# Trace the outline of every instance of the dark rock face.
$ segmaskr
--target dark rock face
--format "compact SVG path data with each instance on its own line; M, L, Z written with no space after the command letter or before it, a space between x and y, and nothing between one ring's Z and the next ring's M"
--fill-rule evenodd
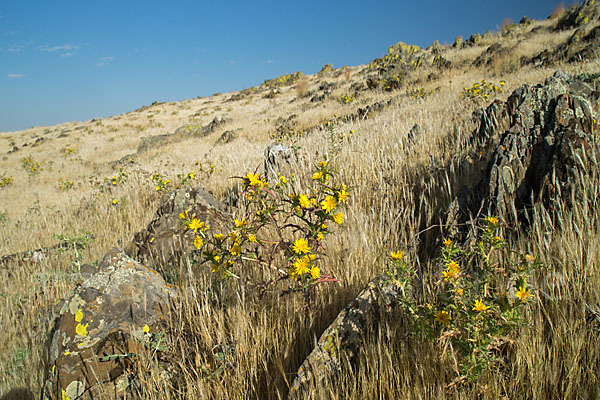
M571 78L562 72L558 72L552 77L547 79L544 85L524 86L514 91L505 103L497 102L489 106L482 118L476 137L485 141L485 148L491 152L487 173L482 182L484 210L489 215L500 215L514 222L522 218L526 212L535 202L542 201L547 208L552 208L553 203L561 193L565 194L573 188L580 170L584 168L593 143L593 135L599 131L595 122L598 115L600 94L585 83Z
M495 43L490 46L481 54L474 60L473 65L477 67L487 67L494 63L495 59L503 58L507 57L510 53L510 49L503 47L498 43Z
M60 314L56 321L49 349L49 364L48 377L44 386L44 398L59 399L91 399L110 394L116 398L132 398L136 386L135 377L127 372L138 352L150 343L153 334L159 332L175 297L175 292L156 271L142 265L129 257L120 249L112 248L98 266L85 265L82 269L83 283L74 288L68 298L63 301Z
M236 132L232 130L226 130L220 137L216 142L215 144L226 144L231 142L235 140L238 136Z
M224 205L203 189L199 188L184 187L162 197L158 208L152 221L148 224L147 228L135 234L132 242L126 251L129 256L147 265L160 270L186 256L194 249L193 245L195 234L185 227L179 215L186 210L190 218L196 218L208 225L217 232L230 219L226 213Z

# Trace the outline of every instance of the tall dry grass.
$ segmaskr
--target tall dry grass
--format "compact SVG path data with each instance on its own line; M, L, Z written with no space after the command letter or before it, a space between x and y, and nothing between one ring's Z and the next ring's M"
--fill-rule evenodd
M459 101L460 89L480 80L483 72L464 67L444 74L436 81L419 83L434 92L425 99L402 98L374 118L338 125L333 132L322 128L299 140L298 178L307 180L310 167L327 156L338 171L337 178L353 189L344 227L327 239L327 257L321 268L341 281L318 288L313 312L307 315L301 297L270 292L259 300L256 289L234 280L221 282L200 266L176 265L180 298L165 329L172 338L164 358L171 366L172 380L161 375L156 354L141 354L137 369L143 398L284 399L295 373L325 328L370 279L384 271L385 256L392 250L406 249L426 279L438 273L433 250L437 244L435 229L426 235L417 235L424 228L439 223L448 205L464 184L472 184L480 172L467 166L472 126L468 119L475 106ZM391 314L367 336L356 366L346 365L339 381L324 381L310 390L314 399L457 398L598 398L600 382L596 370L600 362L598 334L585 319L583 303L598 304L600 283L598 228L598 169L595 160L580 181L579 196L571 208L557 203L554 215L539 207L534 213L530 229L510 239L510 249L534 253L553 268L554 274L537 277L538 281L554 283L527 314L532 326L521 331L506 353L505 363L491 372L472 388L447 389L455 376L453 359L428 340L412 335L402 315ZM122 125L124 120L135 127L133 115L112 121L121 131L82 135L79 141L81 160L58 161L64 142L51 142L56 166L30 178L18 168L18 155L3 161L0 167L11 171L19 181L1 192L5 217L0 227L1 255L56 243L55 234L78 235L88 230L95 238L81 254L84 261L99 259L111 245L124 246L151 218L159 198L148 176L157 171L169 176L193 168L195 159L211 159L216 165L216 173L198 183L222 199L238 177L259 167L273 122L265 122L309 106L307 100L289 104L295 95L291 87L274 102L255 96L230 104L227 95L162 106L153 119L164 117L163 128L151 128L150 135L179 126L179 121L205 109L204 123L230 105L233 128L243 128L237 142L214 147L215 137L188 139L138 156L133 165L127 165L129 182L103 193L86 184L84 178L109 176L116 171L104 146L117 146L106 138L130 134L138 140L124 139L122 153L132 154L144 133ZM5 337L0 343L0 396L21 388L36 396L44 379L45 344L48 338L53 306L68 293L78 276L73 250L36 263L10 263L0 269L0 321ZM503 72L508 85L504 97L523 83L540 83L555 70L520 68ZM335 103L305 109L299 121L309 126L351 110ZM81 183L69 192L58 192L54 183L70 168ZM455 60L474 59L482 49L450 50ZM568 72L596 71L598 64L561 66ZM410 143L406 135L415 123L425 132L420 140ZM368 93L357 106L390 97L384 93ZM11 135L27 141L43 132L37 131L26 136ZM341 139L353 129L352 140ZM97 152L105 157L95 162Z

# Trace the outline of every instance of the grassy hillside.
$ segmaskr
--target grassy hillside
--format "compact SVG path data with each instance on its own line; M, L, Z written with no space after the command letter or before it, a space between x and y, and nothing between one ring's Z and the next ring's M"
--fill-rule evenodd
M163 379L154 354L140 356L135 370L146 398L285 398L296 371L335 316L372 278L384 272L390 251L404 251L421 275L424 294L440 274L439 256L444 229L423 230L441 223L451 203L463 187L477 181L482 168L476 165L472 135L476 125L471 113L497 99L503 101L520 85L541 83L559 68L572 75L599 73L598 58L571 61L563 49L579 28L584 35L599 24L594 14L585 24L568 25L565 12L545 20L513 25L506 23L501 32L489 33L468 43L413 50L423 61L400 64L392 57L402 46L383 54L379 62L266 82L257 88L174 103L157 103L119 116L0 134L0 256L66 243L70 244L38 262L6 258L0 266L0 320L4 335L0 345L0 396L11 392L37 396L45 378L45 348L52 322L53 307L77 283L80 265L100 259L111 246L125 247L151 220L161 195L185 184L204 187L225 203L241 186L239 177L255 171L262 173L263 152L270 142L280 142L295 149L297 162L294 168L299 186L311 182L311 169L325 158L337 172L335 179L351 188L344 223L325 239L326 252L319 268L340 282L318 285L309 311L300 293L281 296L277 287L260 297L260 291L233 278L223 282L204 265L170 278L180 291L179 303L166 330L172 338L164 357L172 366L172 379ZM594 162L580 185L580 197L569 205L558 203L556 220L549 220L543 212L534 212L529 227L507 226L506 245L499 253L508 258L512 251L533 255L560 277L561 296L545 302L537 293L523 316L529 322L511 337L502 362L483 372L477 382L456 384L459 374L453 348L411 333L409 324L396 312L367 336L356 366L346 365L340 381L324 381L311 389L312 398L590 398L599 396L600 341L593 324L586 321L584 304L600 304L600 248L598 240L598 167ZM483 80L498 88L485 97L471 88ZM417 140L409 140L409 133L416 123L422 132ZM232 216L240 219L245 209L231 207ZM485 52L496 43L508 51ZM434 61L440 57L450 63L444 66ZM192 172L195 179L181 180ZM367 106L374 110L365 117Z

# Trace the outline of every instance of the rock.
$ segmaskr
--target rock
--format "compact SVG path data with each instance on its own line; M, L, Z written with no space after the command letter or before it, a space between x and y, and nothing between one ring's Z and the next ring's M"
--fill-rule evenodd
M598 129L593 121L598 119L600 94L585 83L570 77L563 72L558 71L543 84L533 86L525 85L515 90L506 102L495 101L482 113L479 125L472 139L480 143L476 152L483 155L480 161L484 173L480 183L470 192L478 194L473 197L468 210L462 210L463 219L471 214L476 216L480 208L485 215L498 215L510 223L526 223L529 211L537 202L542 202L548 211L559 201L568 205L576 196L577 179L587 170L586 165L591 162L586 155L590 155Z
M226 144L231 142L235 140L238 136L236 132L232 130L227 130L222 134L216 142L215 144Z
M318 73L317 75L320 77L327 74L328 73L333 71L333 65L331 64L325 64Z
M189 125L184 125L176 129L174 133L175 135L179 134L183 134L190 135L196 137L203 137L208 135L212 133L219 127L223 125L229 121L222 116L216 116L210 123L205 126L194 125L188 124Z
M531 19L526 16L523 16L521 20L519 21L519 25L522 26L528 26L532 23Z
M421 127L417 124L415 124L411 129L407 135L409 144L413 144L417 141L419 141L422 136L422 131Z
M334 378L339 374L343 357L347 357L351 362L355 359L363 345L363 341L368 330L376 327L381 317L380 311L390 311L398 307L398 300L404 296L402 289L396 282L385 276L379 276L371 281L363 291L339 313L335 320L322 334L316 346L300 367L292 384L288 398L293 399L306 398L305 390L311 381L317 383L326 377Z
M92 399L108 395L112 398L133 398L137 380L129 368L135 363L136 355L145 347L150 345L153 335L160 335L161 325L166 320L172 302L176 297L174 289L167 285L159 274L128 257L121 249L112 248L97 266L86 265L82 269L83 282L72 290L68 298L63 301L59 316L56 321L49 347L49 361L48 376L43 389L43 398L58 399Z
M499 43L495 43L490 46L481 54L474 60L473 65L479 68L482 67L488 67L500 59L504 59L510 56L510 48L502 47Z
M230 219L225 210L225 206L202 188L183 187L163 196L154 217L145 229L135 234L133 240L126 251L129 256L162 272L167 268L189 254L194 249L193 245L195 234L185 227L179 215L187 210L189 218L196 218L208 225L216 233L220 231Z
M281 144L271 144L266 149L264 155L264 175L268 181L278 180L278 174L280 173L285 176L292 172L293 165L295 164L296 158L293 150Z

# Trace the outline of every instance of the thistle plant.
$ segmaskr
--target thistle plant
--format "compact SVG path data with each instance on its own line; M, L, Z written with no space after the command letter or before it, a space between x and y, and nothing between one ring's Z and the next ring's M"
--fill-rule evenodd
M410 295L409 290L415 282L416 274L410 263L406 261L402 252L392 252L387 274L398 282L404 295L401 303L405 312L411 316L416 328L426 336L437 342L444 353L457 360L457 382L477 382L480 376L501 360L503 347L510 343L520 327L528 325L523 310L537 299L534 288L528 282L534 270L546 267L532 255L508 251L508 245L499 234L501 224L497 217L486 217L480 225L476 245L460 247L450 238L444 239L441 254L437 261L441 271L432 291L435 295L419 303Z
M295 176L286 177L279 175L277 183L272 186L255 173L249 173L241 179L245 204L243 213L236 218L228 233L212 233L207 225L185 210L179 217L186 228L195 234L196 259L198 263L210 267L213 272L223 279L237 278L242 279L260 289L261 293L277 283L287 283L286 287L282 289L284 293L302 292L308 309L311 303L313 288L319 284L337 281L321 269L321 260L326 256L325 238L334 233L333 226L343 225L344 219L343 209L348 202L349 190L344 184L335 184L336 173L326 161L322 161L313 169L309 185L302 190ZM269 278L265 281L256 281L247 271L253 268L261 269Z

